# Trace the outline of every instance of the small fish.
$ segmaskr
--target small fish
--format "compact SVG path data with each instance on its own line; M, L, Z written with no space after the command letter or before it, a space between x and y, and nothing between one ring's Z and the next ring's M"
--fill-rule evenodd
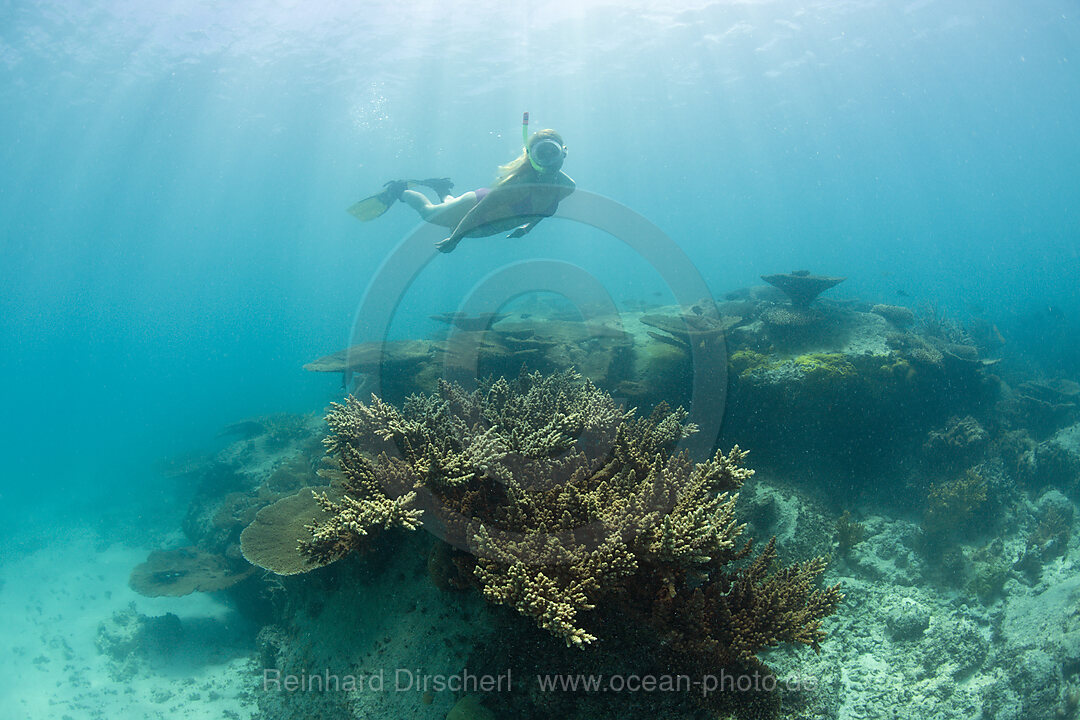
M911 297L911 295L907 292L901 288L897 288L895 292L897 296L905 298Z

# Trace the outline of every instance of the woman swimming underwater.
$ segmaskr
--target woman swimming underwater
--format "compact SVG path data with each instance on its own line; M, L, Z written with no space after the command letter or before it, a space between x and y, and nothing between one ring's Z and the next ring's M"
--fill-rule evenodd
M522 128L524 149L521 155L499 169L496 181L490 188L480 188L455 197L450 194L453 184L446 178L417 181L398 180L387 183L383 192L356 205L349 211L362 219L369 219L356 210L366 202L377 199L385 206L399 199L414 209L425 221L452 229L451 235L435 245L441 252L450 253L464 237L485 237L508 231L507 237L518 238L528 233L544 218L554 215L561 201L574 192L575 184L561 169L568 150L557 131L545 129L528 136L528 113L524 113ZM416 186L427 186L439 196L439 202L433 203L422 193L410 188Z

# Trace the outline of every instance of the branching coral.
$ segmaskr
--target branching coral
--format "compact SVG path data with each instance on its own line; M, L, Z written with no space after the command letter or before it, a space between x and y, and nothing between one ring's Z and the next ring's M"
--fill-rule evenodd
M773 538L753 562L735 574L729 591L723 594L715 584L707 588L705 596L713 601L715 619L711 627L729 627L730 639L727 645L728 651L739 659L750 660L760 648L774 646L782 642L801 643L817 649L825 634L821 627L822 618L830 614L842 598L838 587L816 589L815 580L825 569L825 560L820 557L773 571L778 557Z
M645 418L621 409L610 396L572 372L547 376L522 372L515 380L490 380L471 393L444 381L436 394L411 396L399 410L375 397L367 405L352 398L331 409L326 447L339 466L340 499L317 496L326 517L307 527L313 537L300 543L300 551L322 565L362 546L369 531L396 526L415 529L422 519L471 554L460 565L490 602L509 605L573 647L593 643L610 617L637 616L686 652L716 662L744 662L760 649L783 641L819 645L822 619L832 613L842 597L838 588L815 590L814 583L825 567L822 558L774 571L776 552L772 542L753 561L736 515L737 491L753 472L741 466L746 454L737 447L696 464L678 445L696 431L685 411L661 405Z
M987 501L987 480L974 468L969 468L962 475L933 485L928 494L923 521L923 529L931 537L937 539L953 534L967 533L981 529L982 524L973 522Z
M422 510L415 507L416 492L410 490L391 498L383 488L401 488L415 482L411 468L400 460L380 455L378 469L366 460L355 447L346 444L338 447L343 495L337 500L331 499L326 492L312 491L316 502L327 516L325 520L315 520L305 527L311 534L311 540L301 540L297 550L320 566L336 561L352 550L361 548L365 538L373 529L388 529L397 525L413 531L419 527Z
M845 510L836 521L835 525L838 554L842 557L847 557L855 546L865 538L866 529L864 525L854 520L849 510Z

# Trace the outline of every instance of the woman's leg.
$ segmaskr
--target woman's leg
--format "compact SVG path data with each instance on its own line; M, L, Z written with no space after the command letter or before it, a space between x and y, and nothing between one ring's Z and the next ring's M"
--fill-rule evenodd
M402 193L401 200L417 211L421 218L426 221L444 227L453 228L457 226L461 220L477 203L476 195L474 191L467 192L456 198L448 195L442 203L432 204L424 194L413 190L406 190Z

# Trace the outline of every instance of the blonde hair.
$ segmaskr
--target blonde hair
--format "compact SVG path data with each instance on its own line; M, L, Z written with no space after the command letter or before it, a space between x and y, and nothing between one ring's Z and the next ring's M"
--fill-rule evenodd
M533 169L527 154L524 150L519 156L507 164L499 166L495 186L500 185L524 175ZM529 138L527 147L531 149L539 140L551 139L557 142L561 147L565 144L560 134L551 129L544 129L536 132Z

